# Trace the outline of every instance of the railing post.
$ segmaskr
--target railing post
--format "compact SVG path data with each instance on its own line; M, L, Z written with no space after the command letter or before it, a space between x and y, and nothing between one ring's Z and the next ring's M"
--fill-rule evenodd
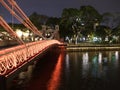
M0 76L0 90L7 90L6 81L6 80L5 76Z

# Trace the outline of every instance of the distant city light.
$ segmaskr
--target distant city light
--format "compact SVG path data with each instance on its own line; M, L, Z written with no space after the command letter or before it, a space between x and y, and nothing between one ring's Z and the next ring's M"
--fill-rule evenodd
M21 38L23 34L23 32L19 29L17 29L16 32L19 38L20 37Z

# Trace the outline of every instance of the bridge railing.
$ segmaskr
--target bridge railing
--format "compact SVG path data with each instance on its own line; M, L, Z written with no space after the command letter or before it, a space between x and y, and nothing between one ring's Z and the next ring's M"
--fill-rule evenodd
M0 76L2 75L6 75L13 71L14 70L18 67L25 63L26 62L30 60L30 58L34 57L39 54L39 53L44 51L46 49L50 47L51 45L60 44L60 42L56 40L41 40L43 41L39 41L25 44L26 45L21 45L13 47L6 49L0 51Z

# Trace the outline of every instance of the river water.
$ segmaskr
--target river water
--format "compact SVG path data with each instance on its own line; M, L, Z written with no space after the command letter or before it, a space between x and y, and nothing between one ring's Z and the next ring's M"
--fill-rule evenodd
M37 63L35 68L31 79L24 89L25 90L120 90L120 52L118 51L96 51L74 52L70 52L60 51L60 52L48 54Z

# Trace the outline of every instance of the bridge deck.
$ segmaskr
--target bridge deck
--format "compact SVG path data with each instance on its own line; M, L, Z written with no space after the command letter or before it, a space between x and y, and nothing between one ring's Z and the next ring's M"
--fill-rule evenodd
M32 58L36 56L36 55L41 53L42 52L43 52L50 47L57 44L58 46L60 43L60 42L56 40L44 40L36 42L35 42L24 44L26 45L21 45L5 49L1 50L0 51L0 75L7 75L15 69L22 65L23 64L27 62Z
M0 90L7 90L6 87L7 84L10 83L11 80L17 75L21 72L31 64L33 64L35 60L39 60L35 58L37 58L41 56L45 53L47 53L47 51L53 47L57 47L62 44L59 41L55 40L41 40L43 41L39 41L25 44L26 45L20 45L13 47L0 50Z

